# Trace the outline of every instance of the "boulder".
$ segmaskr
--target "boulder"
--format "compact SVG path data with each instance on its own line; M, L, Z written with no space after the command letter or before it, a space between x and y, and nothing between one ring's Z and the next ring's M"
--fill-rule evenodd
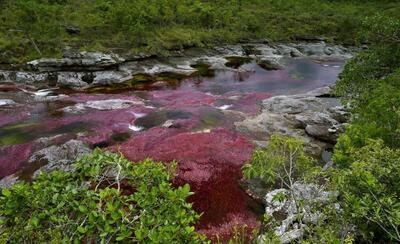
M278 70L283 69L283 67L277 60L265 58L262 58L257 61L257 64L264 69L269 70Z
M87 144L81 141L75 140L71 140L59 146L54 145L43 149L36 152L29 158L29 163L33 163L38 162L46 164L33 174L36 175L40 172L50 172L54 170L61 170L69 172L73 170L72 165L76 160L86 154L90 153L92 151Z
M345 108L339 105L339 101L335 98L329 97L330 89L325 87L304 94L272 97L267 99L262 102L262 110L260 114L235 123L238 130L252 136L257 140L265 140L273 134L280 134L300 138L305 142L306 151L311 154L316 156L320 156L324 150L330 148L335 144L339 134L343 132L345 127L345 122L348 121L349 115Z

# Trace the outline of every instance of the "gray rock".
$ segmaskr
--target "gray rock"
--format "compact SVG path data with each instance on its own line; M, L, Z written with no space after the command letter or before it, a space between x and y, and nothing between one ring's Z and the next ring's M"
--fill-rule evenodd
M266 140L271 134L280 134L300 138L305 142L306 152L319 157L324 150L331 147L336 141L340 133L344 131L345 124L342 122L347 118L342 116L340 121L336 120L339 113L336 108L338 101L334 98L323 96L330 93L330 89L326 88L321 88L314 91L304 94L284 96L277 96L266 99L262 103L262 110L260 114L254 117L248 118L240 122L235 123L237 129L242 132L252 135L256 140ZM345 113L345 110L338 110Z
M15 101L14 101L10 99L0 99L0 106L3 106L12 105L16 104Z
M9 176L8 176L0 180L0 189L8 188L12 186L18 182L19 180L18 181L18 176L14 174Z
M264 69L269 70L278 70L283 69L283 67L277 60L265 58L262 58L257 61L257 64Z
M350 115L351 115L349 111L343 106L336 106L328 109L334 119L341 123L345 123L349 121L350 119Z
M128 72L116 71L98 71L94 73L93 74L93 78L92 80L93 84L99 84L103 85L110 84L121 83L132 79L132 74L131 76Z
M165 121L162 125L162 127L167 128L172 128L176 126L175 121L173 120L169 120Z
M306 126L305 130L307 134L311 136L320 140L329 142L334 143L336 142L339 136L339 132L340 130L335 127L329 126L330 125L318 124L310 124Z
M57 83L58 85L66 87L77 88L85 88L89 86L89 84L84 81L82 77L86 74L78 72L59 72L58 74Z
M81 141L75 140L71 140L60 146L51 146L43 149L34 153L29 159L29 163L33 163L37 162L46 163L46 165L42 167L33 174L36 175L40 172L50 172L54 170L61 170L69 172L73 170L72 165L78 158L82 156L91 152L91 150L88 145Z
M98 52L83 52L77 53L67 52L62 59L48 58L44 58L32 61L27 63L29 67L34 70L43 71L51 71L90 70L102 70L113 67L124 62L125 60L114 54L106 54Z
M320 218L321 214L316 207L313 206L314 203L323 204L327 204L333 193L325 191L323 188L314 184L307 184L299 182L295 182L291 190L285 189L276 189L267 193L265 197L266 209L266 214L272 217L279 215L282 220L277 220L279 225L275 229L275 233L280 239L281 243L289 243L299 239L303 236L305 227L309 224L316 224ZM276 197L279 193L284 195L284 199L280 200ZM262 235L258 239L260 243L266 243ZM299 215L303 216L299 224L298 219ZM299 208L298 202L300 201L304 204Z

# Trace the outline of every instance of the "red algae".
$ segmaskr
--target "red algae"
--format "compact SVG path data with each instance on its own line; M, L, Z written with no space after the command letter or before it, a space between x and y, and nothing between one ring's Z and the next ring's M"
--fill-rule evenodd
M195 193L190 199L195 210L203 214L197 227L200 232L207 234L210 238L214 238L218 235L222 237L231 235L235 225L246 225L249 229L257 227L257 215L248 207L251 201L239 185L241 177L241 166L250 158L253 148L252 144L240 134L223 129L215 129L208 133L200 132L188 132L176 129L153 128L134 137L118 146L110 149L121 151L129 160L136 161L149 157L157 160L167 162L178 160L178 175L174 183L180 185L188 182Z
M1 147L0 148L0 179L4 177L12 174L16 172L22 167L24 166L24 164L28 159L32 151L32 143L25 143L27 144L23 144Z

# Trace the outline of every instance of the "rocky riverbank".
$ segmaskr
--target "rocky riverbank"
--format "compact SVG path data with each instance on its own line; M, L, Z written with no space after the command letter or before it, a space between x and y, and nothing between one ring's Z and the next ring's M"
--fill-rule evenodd
M66 53L62 59L48 58L38 59L27 63L23 71L0 70L0 82L11 82L48 87L60 86L76 89L83 89L91 87L115 84L130 86L160 77L165 78L187 77L203 72L204 68L211 69L236 69L244 63L254 60L262 67L268 70L280 69L284 67L282 63L282 58L293 58L308 57L317 60L341 60L350 58L355 49L329 44L321 41L313 43L294 43L274 45L262 44L248 44L227 46L213 49L189 49L176 56L162 59L146 56L124 57L114 54L107 54L94 52ZM251 72L251 70L239 70L243 72Z

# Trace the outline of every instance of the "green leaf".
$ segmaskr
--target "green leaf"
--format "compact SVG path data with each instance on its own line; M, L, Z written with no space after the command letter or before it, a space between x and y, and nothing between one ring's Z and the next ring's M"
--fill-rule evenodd
M10 197L11 195L11 191L9 189L5 188L3 189L2 190L2 195L6 197Z

